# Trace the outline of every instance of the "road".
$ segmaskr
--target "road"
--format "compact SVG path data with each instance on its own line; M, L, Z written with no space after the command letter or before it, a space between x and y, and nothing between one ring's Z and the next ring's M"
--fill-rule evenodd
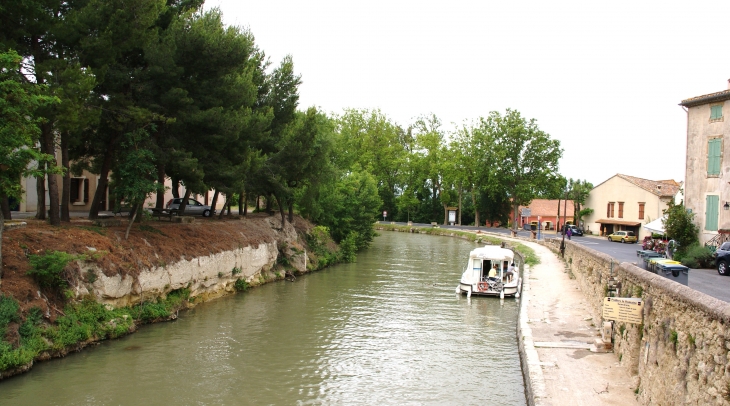
M698 291L730 303L730 278L719 275L715 269L690 269L688 279L688 286ZM641 248L639 244L623 244L615 242L610 242L605 238L593 236L573 236L572 241L611 256L618 262L629 262L643 268L643 260L636 256L636 251ZM492 228L480 227L479 230L509 235L511 230L503 228ZM438 225L442 228L469 230L478 230L473 226L460 226ZM549 231L541 237L552 238L556 236L555 232ZM531 232L522 230L517 233L523 237L529 237ZM418 224L414 223L413 226L430 227L430 224ZM395 223L401 225L406 225L406 223Z

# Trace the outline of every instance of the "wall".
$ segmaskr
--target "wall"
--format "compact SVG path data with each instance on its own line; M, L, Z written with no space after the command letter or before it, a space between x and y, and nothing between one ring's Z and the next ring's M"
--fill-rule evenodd
M710 104L706 104L689 108L687 115L687 151L685 185L685 206L696 213L695 220L700 227L700 242L703 243L715 236L717 232L705 230L705 199L708 194L719 195L720 206L730 199L730 158L730 144L725 136L730 130L730 103L725 102L723 106L723 120L710 122ZM719 177L707 177L707 167L708 139L717 137L723 138L722 145L722 159ZM730 211L719 209L719 228L730 228Z
M594 212L584 218L586 229L590 228L593 234L598 235L603 226L595 221L602 219L607 219L607 204L614 201L614 217L609 219L624 221L631 221L645 224L662 216L663 210L667 209L667 202L660 200L658 196L627 181L617 176L614 176L596 187L591 191L583 207L593 208ZM645 202L644 219L639 219L639 202ZM624 202L623 218L618 218L619 201ZM638 240L642 240L648 232L639 226Z
M588 302L594 319L601 320L601 311L603 299L607 294L609 278L613 277L620 286L615 296L644 298L643 325L615 323L613 331L614 352L620 364L627 367L630 372L638 381L638 400L644 405L705 404L730 405L730 317L730 304L711 297L629 263L618 264L610 257L570 241L566 241L565 259ZM560 240L552 239L544 243L557 253Z

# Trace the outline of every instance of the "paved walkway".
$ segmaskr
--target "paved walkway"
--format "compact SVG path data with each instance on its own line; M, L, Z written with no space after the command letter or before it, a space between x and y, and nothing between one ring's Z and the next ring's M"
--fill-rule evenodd
M585 304L585 299L575 280L569 277L564 262L545 246L521 240L521 242L533 248L542 262L528 270L522 301L521 321L527 358L527 364L536 405L638 405L634 392L635 385L626 367L620 366L615 353L594 353L582 348L600 338L599 325L601 320L593 320Z

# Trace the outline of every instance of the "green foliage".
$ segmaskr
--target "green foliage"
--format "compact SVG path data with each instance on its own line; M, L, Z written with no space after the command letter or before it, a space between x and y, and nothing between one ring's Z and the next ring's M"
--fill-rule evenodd
M712 252L710 248L696 243L686 248L677 259L675 255L675 260L680 260L682 264L690 268L696 269L699 268L710 268L713 261Z
M19 321L19 315L18 313L20 308L18 303L11 297L0 294L0 343L5 335L6 329L9 323Z
M671 330L670 333L670 338L669 336L670 342L675 346L675 350L678 342L678 332L675 330Z
M102 227L94 226L78 226L79 229L84 229L90 231L91 231L100 235L106 235L105 232L105 231Z
M334 242L329 233L329 229L324 226L315 226L306 237L309 247L316 255L318 259L318 267L324 267L337 261L338 258Z
M249 289L249 285L243 278L239 279L235 282L234 287L237 291L242 292L240 291L245 291Z
M340 254L342 261L347 263L354 262L356 257L357 232L352 232L347 235L347 237L340 242Z
M695 347L696 343L696 340L694 336L691 335L693 334L688 333L687 337L688 339L688 344L689 342L690 346Z
M224 273L222 272L218 272L218 278L222 278L224 275Z
M240 274L242 272L241 268L237 267L234 267L232 270L232 275L234 276Z
M683 203L676 204L672 201L668 201L668 208L663 212L667 217L664 221L665 232L671 238L679 243L678 253L685 253L690 246L698 243L699 228L694 222L694 213L689 212L685 207Z
M166 234L160 230L151 226L145 224L141 224L140 226L140 230L143 231L157 234L161 235L166 236Z
M86 276L86 281L93 284L98 278L98 276L94 270L92 269L90 269L85 272Z
M83 259L86 257L82 255L74 255L58 251L47 251L42 255L29 255L29 261L32 268L26 273L34 278L40 286L55 289L64 288L69 285L64 275L64 270L69 261Z

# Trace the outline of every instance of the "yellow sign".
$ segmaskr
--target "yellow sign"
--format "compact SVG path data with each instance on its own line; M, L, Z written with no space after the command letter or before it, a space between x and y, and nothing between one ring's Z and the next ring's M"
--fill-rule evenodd
M637 298L627 298L605 297L603 304L603 318L607 320L612 320L629 323L638 324L642 324L643 308L644 303L643 299Z

